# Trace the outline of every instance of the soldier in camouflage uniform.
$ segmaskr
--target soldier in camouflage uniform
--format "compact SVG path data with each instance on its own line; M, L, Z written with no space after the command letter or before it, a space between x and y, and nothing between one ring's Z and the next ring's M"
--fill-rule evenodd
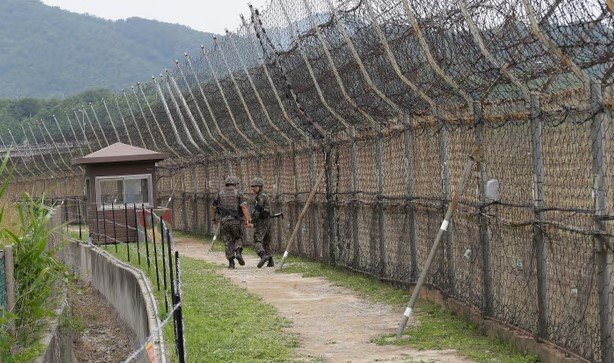
M226 257L229 262L228 269L235 269L235 257L241 266L245 264L242 254L242 241L243 235L241 225L242 219L248 228L252 227L249 210L245 196L238 190L239 178L232 176L228 176L225 181L225 186L219 193L213 203L213 214L217 218L213 220L221 223L219 231L221 239L225 242L225 251Z
M253 178L251 184L252 191L255 195L255 200L254 211L252 216L255 230L254 233L254 248L260 258L261 258L257 265L260 269L266 262L268 267L273 267L274 263L272 255L270 251L270 242L271 238L270 227L271 227L270 208L269 198L267 194L262 191L264 182L262 178Z

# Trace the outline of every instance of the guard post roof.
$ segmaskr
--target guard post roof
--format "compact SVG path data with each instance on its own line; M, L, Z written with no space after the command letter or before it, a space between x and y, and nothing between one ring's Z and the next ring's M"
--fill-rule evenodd
M106 163L128 162L137 161L149 161L156 162L168 158L168 154L154 151L138 147L125 144L117 141L116 143L80 158L74 159L73 161L73 165L84 165Z

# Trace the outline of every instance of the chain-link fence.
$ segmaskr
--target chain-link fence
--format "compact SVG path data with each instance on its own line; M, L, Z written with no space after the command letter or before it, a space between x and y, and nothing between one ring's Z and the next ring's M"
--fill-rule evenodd
M18 175L12 193L26 191L60 198L83 193L82 171L70 161L118 141L168 153L172 157L161 164L157 182L161 204L171 207L176 229L212 233L210 205L226 174L236 174L244 184L255 175L263 177L276 209L289 217L275 222L273 242L281 251L319 171L325 168L326 176L302 225L292 252L407 285L417 280L471 149L480 148L484 153L432 264L428 284L478 310L485 316L519 328L585 358L606 363L614 360L613 332L614 298L612 165L613 161L612 110L614 106L614 23L610 1L504 0L441 2L414 0L290 0L272 0L264 10L253 9L238 29L216 39L212 48L203 48L196 58L188 55L160 77L136 85L108 99L75 108L68 106L43 120L25 122L23 128L0 133L3 148L14 144L11 161ZM485 190L490 179L499 181L499 199L487 199Z
M66 228L66 237L74 242L98 247L97 252L106 251L118 259L140 269L143 277L149 279L151 284L150 294L156 298L158 306L152 309L157 315L158 326L151 326L147 336L141 336L135 349L125 362L154 359L155 353L149 348L153 344L161 344L161 356L157 357L163 361L186 362L182 294L182 274L179 261L179 253L175 247L175 241L170 225L171 221L170 214L152 208L151 204L109 203L103 204L89 203L82 197L69 197L60 199L46 199L44 203L54 208L59 215L56 219L57 228ZM75 253L68 251L63 258L70 266L80 265L80 252ZM158 341L164 329L164 343ZM164 327L172 322L172 330ZM71 248L78 248L78 244L73 244Z
M472 146L480 144L487 154L461 200L460 208L436 257L427 282L446 294L480 310L486 315L533 333L538 338L550 341L590 360L600 360L604 344L611 344L611 335L602 336L612 315L612 233L607 229L611 215L598 217L592 203L599 203L598 191L593 191L592 161L596 143L591 137L591 123L548 125L540 130L533 121L501 125L458 126L451 128L411 129L330 145L326 151L305 150L266 156L274 168L253 168L263 155L241 158L211 178L211 163L200 163L178 170L164 169L160 188L161 202L174 195L172 202L177 229L213 233L206 215L223 176L232 173L244 176L242 185L247 186L247 175L262 175L267 181L267 189L275 201L276 211L283 211L287 219L278 221L274 228L273 245L281 252L318 171L327 166L327 184L321 186L315 202L303 222L292 253L345 266L387 280L408 284L416 281L444 215L452 191ZM480 185L488 179L497 179L500 184L500 200L488 202ZM204 168L196 184L203 187L192 189L185 183L195 171ZM531 145L542 145L541 159ZM532 178L544 178L542 187Z

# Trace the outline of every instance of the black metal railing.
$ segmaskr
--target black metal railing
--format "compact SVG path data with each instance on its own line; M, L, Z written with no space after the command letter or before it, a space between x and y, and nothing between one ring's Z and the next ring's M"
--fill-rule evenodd
M182 307L181 274L179 253L175 248L172 227L165 219L157 214L157 210L143 204L129 203L117 204L113 201L110 205L89 203L81 198L64 198L60 199L47 199L46 204L61 208L62 223L70 237L83 243L88 243L108 251L116 257L142 270L150 280L159 304L164 304L164 310L159 319L165 323L173 320L174 352L180 362L185 362L185 339Z

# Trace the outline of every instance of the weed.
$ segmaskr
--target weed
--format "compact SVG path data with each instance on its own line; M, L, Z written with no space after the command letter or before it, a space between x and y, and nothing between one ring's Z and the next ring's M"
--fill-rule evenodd
M52 258L51 253L46 250L47 242L51 233L48 228L50 216L49 211L43 204L43 199L35 200L26 195L24 205L18 205L14 208L10 208L10 229L7 229L4 219L6 210L4 205L0 206L0 241L2 245L10 243L14 245L15 278L17 295L15 311L8 311L4 308L0 309L0 360L4 362L23 362L32 360L39 355L43 348L39 340L46 326L47 318L53 314L53 289L60 276L57 262ZM12 179L12 171L8 166L10 155L8 151L0 164L0 178L4 180L0 184L0 200L2 200ZM8 327L10 326L16 327L13 333Z
M15 325L15 335L9 333L8 329L2 329L0 336L0 347L2 360L6 362L20 362L30 360L40 353L42 346L38 342L45 330L49 318L53 316L56 304L55 295L57 284L62 278L63 267L53 257L53 251L49 251L47 247L48 242L55 231L48 228L51 216L49 208L44 205L43 199L35 200L26 195L23 203L16 206L18 213L19 227L17 231L3 229L1 234L13 244L15 267L14 272L17 292L15 312L11 312L1 309L0 326Z

